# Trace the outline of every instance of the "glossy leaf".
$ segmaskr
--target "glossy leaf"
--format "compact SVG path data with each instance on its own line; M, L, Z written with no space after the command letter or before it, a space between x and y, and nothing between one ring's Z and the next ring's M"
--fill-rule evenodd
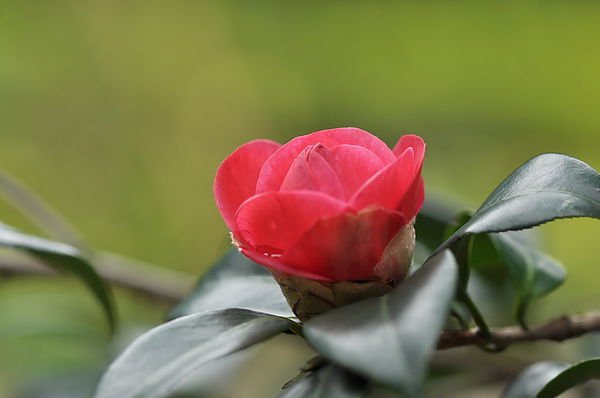
M171 311L169 315L170 319L185 315L202 312L230 308L240 308L285 317L295 317L282 293L280 288L271 275L265 268L253 262L242 255L237 250L232 249L200 279L192 293Z
M309 373L286 388L280 393L279 398L354 398L365 397L369 391L370 387L369 383L364 379L338 366L331 364L327 364Z
M491 234L490 238L504 261L516 293L515 304L515 317L520 324L525 326L525 318L527 307L531 301L544 296L556 289L563 283L566 277L566 272L560 263L556 260L532 247L525 245L507 233Z
M106 285L83 254L73 246L25 234L18 231L12 228L0 224L0 246L14 249L22 251L35 257L56 270L72 274L76 276L82 280L92 292L101 305L107 317L111 330L113 330L115 322L114 311L110 294Z
M230 309L185 316L156 327L135 340L110 366L102 378L95 395L96 398L118 397L123 398L152 396L156 397L167 396L185 377L218 359L242 350L272 337L295 325L291 320L242 309Z
M326 358L372 380L392 387L411 397L418 396L424 377L427 361L436 344L441 329L448 314L451 301L454 296L457 279L457 268L455 260L448 250L431 258L411 276L390 293L382 297L367 300L339 308L314 318L305 325L304 335L313 347Z
M536 398L553 398L558 396L564 392L578 385L594 379L600 379L600 358L594 358L592 359L584 360L565 369L549 381L541 390L538 394Z
M531 159L514 172L495 189L469 221L441 245L437 250L438 252L450 246L465 235L475 233L498 232L528 228L559 218L580 217L600 218L600 174L584 162L568 156L559 154L544 154Z
M547 361L534 364L526 368L510 383L502 394L502 398L535 398L540 390L551 380L565 369L568 368L568 364L557 362L553 362Z

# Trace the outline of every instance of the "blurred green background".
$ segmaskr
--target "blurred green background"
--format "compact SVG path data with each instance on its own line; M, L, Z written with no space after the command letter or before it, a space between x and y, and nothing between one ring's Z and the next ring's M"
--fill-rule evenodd
M564 152L600 169L600 5L594 2L373 2L105 1L4 1L0 3L0 167L28 184L76 226L94 247L110 250L198 276L227 248L226 230L212 199L212 182L217 165L237 146L253 138L265 137L284 142L294 136L330 127L355 126L371 131L393 146L400 135L411 132L423 136L429 146L424 174L428 186L463 200L474 209L503 178L530 157L543 152ZM101 366L108 357L100 312L78 283L68 280L0 279L0 396L11 396L35 379ZM566 285L540 306L539 317L594 308L600 301L599 224L591 220L567 220L540 227L547 250L566 264L570 275ZM125 326L144 328L160 321L166 307L118 291L121 318ZM35 231L12 207L0 205L0 221ZM291 373L300 363L290 364Z

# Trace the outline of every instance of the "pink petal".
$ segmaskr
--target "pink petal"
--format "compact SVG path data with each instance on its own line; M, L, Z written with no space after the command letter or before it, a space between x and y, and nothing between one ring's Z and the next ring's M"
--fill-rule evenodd
M311 273L300 269L295 269L294 267L283 262L281 256L275 257L262 253L260 253L252 249L247 249L241 248L240 252L253 261L270 269L293 275L296 275L310 279L321 280L328 280L320 275Z
M347 280L365 280L373 277L373 269L380 260L386 247L391 240L406 223L405 218L397 212L380 208L372 208L355 214L346 213L330 218L318 221L310 230L306 232L294 246L284 253L280 261L293 270L288 272L295 274L299 272L320 275L325 279L338 281Z
M417 177L401 201L398 207L398 211L404 215L408 220L412 220L418 213L422 207L425 198L424 183L423 178L420 176Z
M234 230L234 221L236 212L241 204L256 192L256 184L261 168L265 162L281 145L275 142L268 140L253 140L239 147L228 157L222 162L217 171L214 183L214 194L217 206L230 230Z
M408 148L413 148L415 160L414 164L416 176L414 181L399 205L398 210L404 214L409 220L416 216L423 204L425 196L424 187L424 183L421 175L426 146L423 140L419 137L415 135L403 135L394 148L394 153L398 155L402 153Z
M396 210L400 202L412 184L415 178L414 157L412 148L408 148L392 163L388 165L373 176L357 191L350 201L350 206L354 209L359 210L371 205L375 205L392 210Z
M279 149L264 165L261 171L257 184L257 193L259 193L279 190L288 170L296 158L307 146L320 143L327 147L331 147L344 144L354 145L363 147L374 153L384 164L388 164L394 161L395 156L383 141L371 134L363 130L356 128L338 128L336 129L324 130L312 133L304 136L296 137Z
M407 148L412 148L414 152L415 167L419 169L419 173L423 163L425 152L426 146L422 138L416 135L409 134L401 137L396 145L393 150L393 151L396 156L400 156Z
M384 163L372 152L366 148L354 145L343 144L334 146L325 151L321 152L326 161L329 163L337 175L344 191L344 198L349 199L371 176L384 167Z
M260 194L252 197L241 205L236 216L236 227L235 232L236 236L243 246L248 245L261 253L280 254L298 239L320 219L334 216L342 212L347 208L345 203L323 193L311 191L280 191Z
M299 156L295 159L282 183L280 191L297 190L308 190L319 191L340 199L344 199L344 192L337 175L333 168L322 156L321 152L327 152L327 148L320 144L315 144L305 148Z

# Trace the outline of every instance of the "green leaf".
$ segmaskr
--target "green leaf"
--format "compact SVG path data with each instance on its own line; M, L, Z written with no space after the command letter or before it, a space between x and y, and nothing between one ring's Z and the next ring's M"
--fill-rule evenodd
M278 398L352 398L365 397L370 389L369 383L364 379L359 376L355 375L341 367L331 364L327 364L309 373L283 390Z
M594 358L579 362L566 369L565 369L553 378L545 385L537 395L537 398L553 398L558 396L569 389L594 379L600 379L600 358Z
M502 398L535 398L539 392L547 382L551 380L562 371L568 367L568 364L557 362L549 362L542 362L531 365L523 370L516 379L510 383L502 394Z
M445 233L449 226L454 225L455 221L455 215L458 211L458 207L452 203L447 203L439 197L430 198L428 195L422 208L418 214L415 222L416 238L418 242L433 251L444 241Z
M527 307L532 301L548 294L560 286L566 278L566 272L558 261L535 249L520 242L507 233L488 235L501 256L508 269L508 273L516 292L515 303L515 317L521 325L526 326L525 318Z
M135 340L110 366L102 378L95 395L95 398L167 396L185 377L216 360L244 349L268 339L288 329L298 326L288 319L241 309L230 309L185 316L156 327Z
M240 308L285 317L294 317L294 316L278 285L269 272L263 267L253 262L242 255L236 250L232 249L200 279L192 293L171 311L169 315L170 319L185 315L206 311L210 311L229 308Z
M449 311L450 304L454 296L457 280L457 265L450 251L444 251L430 259L393 291L382 297L370 299L336 309L314 318L305 325L304 335L313 347L326 358L372 380L392 387L411 397L418 396L424 377L427 361L436 344L438 337Z
M456 224L455 215L465 206L453 200L447 198L438 194L432 194L428 193L422 208L416 217L415 225L416 237L415 248L412 265L409 273L414 272L432 253L445 239L448 228Z
M61 372L54 374L40 376L33 376L27 379L23 387L19 389L15 396L22 398L78 398L91 396L98 382L100 375L99 369L80 369L69 373Z
M115 322L114 310L111 297L107 286L94 269L91 264L79 250L72 246L65 244L25 234L18 231L12 228L0 225L0 246L23 251L35 257L56 270L73 274L82 280L92 292L101 305L107 317L111 331L114 330Z
M492 284L498 284L507 278L507 270L503 260L500 256L490 237L490 234L482 234L480 235L472 235L472 245L469 257L469 261L471 269L476 272ZM522 233L520 232L505 232L499 234L509 234Z
M558 218L581 217L600 218L600 174L580 160L562 154L544 154L531 159L514 172L495 189L469 221L439 247L437 252L447 248L467 234L516 230L532 227Z
M28 187L17 179L0 169L0 196L17 209L37 226L42 231L55 240L69 244L82 250L89 251L82 237L60 214Z
M469 238L461 240L451 247L459 268L459 274L458 278L459 282L459 290L466 292L470 276L470 256L472 251L473 241L469 236ZM448 226L445 233L445 237L451 236L457 230L471 219L471 215L470 212L461 212L456 215L453 223Z

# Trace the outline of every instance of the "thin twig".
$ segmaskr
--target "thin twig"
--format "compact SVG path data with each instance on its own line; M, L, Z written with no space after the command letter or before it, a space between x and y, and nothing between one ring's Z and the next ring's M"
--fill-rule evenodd
M466 291L459 291L458 296L461 301L465 304L470 312L474 322L478 328L477 334L485 338L489 338L491 332L483 316L479 310L477 306Z
M102 252L94 255L94 265L96 270L102 278L115 285L169 304L174 304L182 300L191 289L196 277L180 272L174 271L133 260L112 253ZM58 273L36 261L23 256L0 256L0 276L6 277L23 275L36 276L47 276L58 275Z
M544 324L528 329L524 329L520 327L516 326L492 329L490 331L490 336L486 338L480 335L477 330L447 330L443 332L439 339L437 348L441 350L458 347L473 345L480 345L492 344L498 347L505 348L510 345L516 343L546 340L559 342L581 336L587 333L596 332L600 332L600 311L593 311L582 315L566 316L561 317Z

